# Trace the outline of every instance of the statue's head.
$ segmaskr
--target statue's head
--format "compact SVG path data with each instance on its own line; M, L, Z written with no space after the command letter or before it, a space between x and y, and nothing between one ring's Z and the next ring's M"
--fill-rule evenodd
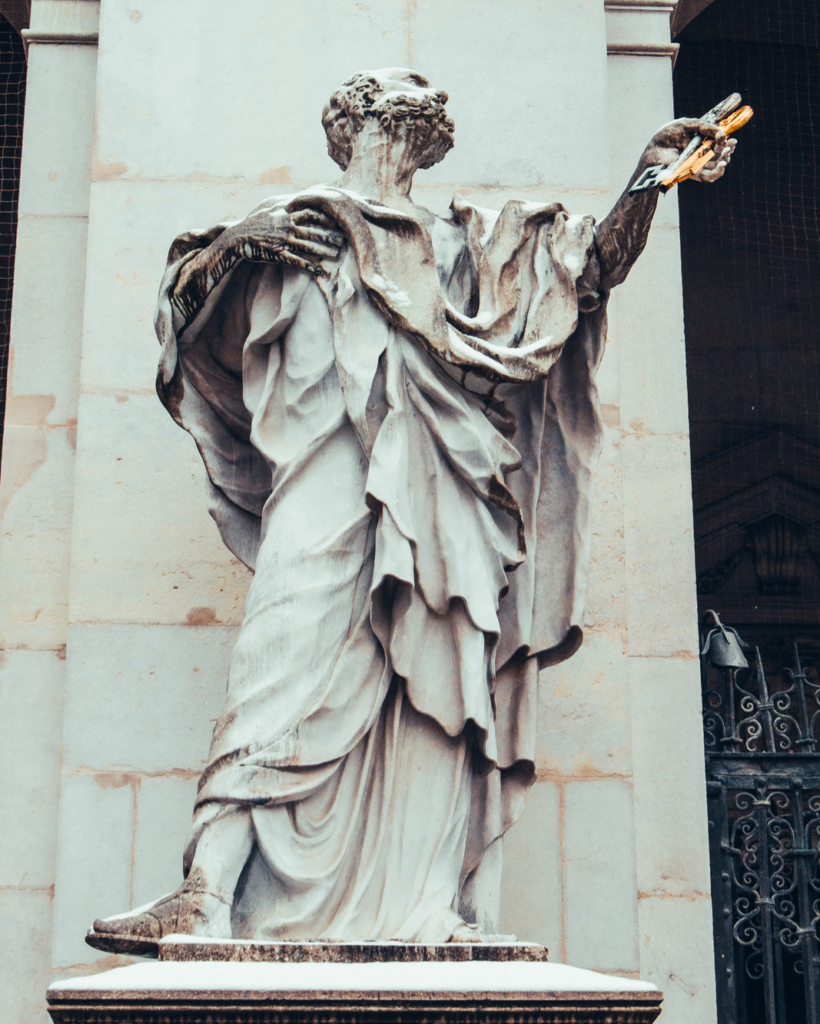
M384 132L408 140L418 152L417 167L428 168L441 160L453 145L454 121L446 115L447 92L432 90L427 79L410 69L386 68L376 71L360 72L349 79L333 93L323 111L322 122L327 136L329 156L344 170L349 164L357 139L371 120Z

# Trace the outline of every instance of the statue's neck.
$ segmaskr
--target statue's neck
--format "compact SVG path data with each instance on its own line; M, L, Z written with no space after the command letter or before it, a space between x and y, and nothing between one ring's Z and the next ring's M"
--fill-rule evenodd
M418 167L417 154L413 153L404 139L367 125L358 137L350 163L338 183L339 187L358 193L367 199L389 206L398 207L413 205L410 196L414 174Z

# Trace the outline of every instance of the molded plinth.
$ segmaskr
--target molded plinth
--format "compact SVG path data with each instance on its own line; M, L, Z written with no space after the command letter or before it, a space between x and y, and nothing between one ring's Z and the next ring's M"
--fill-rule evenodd
M176 961L162 960L53 984L48 993L49 1011L55 1024L241 1024L421 1024L432 1019L447 1024L649 1024L660 1014L662 994L651 984L540 961L455 960L387 962L296 962Z

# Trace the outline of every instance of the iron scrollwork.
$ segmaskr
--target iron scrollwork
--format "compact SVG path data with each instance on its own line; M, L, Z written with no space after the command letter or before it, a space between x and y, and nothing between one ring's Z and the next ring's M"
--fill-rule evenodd
M720 631L720 643L702 642L703 698L710 819L715 942L720 1024L816 1024L820 1019L820 756L817 752L817 730L820 713L817 682L806 675L795 646L793 667L782 671L772 687L765 673L760 651L756 649L753 667L744 666L743 642L712 613Z

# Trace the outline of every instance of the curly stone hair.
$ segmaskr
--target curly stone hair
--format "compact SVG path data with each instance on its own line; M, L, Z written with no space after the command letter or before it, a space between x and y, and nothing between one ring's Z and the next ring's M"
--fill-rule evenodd
M423 140L423 157L419 167L428 168L440 161L453 146L454 123L445 110L448 94L440 90L434 97L405 95L399 98L378 102L385 91L384 84L370 72L361 72L351 77L332 94L322 113L322 123L327 136L328 152L332 159L344 170L350 162L354 139L364 126L366 117L377 117L385 131L399 133L411 132L426 134L427 138ZM406 76L407 81L425 88L430 88L428 80L414 72Z

